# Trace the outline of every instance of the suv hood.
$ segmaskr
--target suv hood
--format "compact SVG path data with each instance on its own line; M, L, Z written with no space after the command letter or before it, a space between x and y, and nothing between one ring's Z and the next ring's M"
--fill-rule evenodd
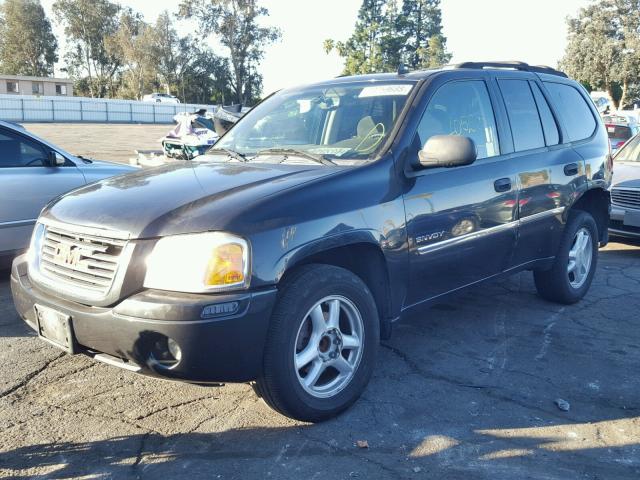
M225 225L261 199L288 188L338 172L341 168L316 166L195 162L180 162L103 180L67 193L43 210L42 217L65 223L128 232L132 238L149 238L174 234L226 229Z
M616 162L614 161L613 176L611 184L611 188L616 187L640 187L640 162Z

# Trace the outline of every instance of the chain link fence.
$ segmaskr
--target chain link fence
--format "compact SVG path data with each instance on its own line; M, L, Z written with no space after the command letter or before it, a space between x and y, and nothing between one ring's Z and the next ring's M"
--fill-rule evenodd
M80 97L61 97L0 94L0 120L16 122L32 122L115 123L173 123L173 117L179 112L192 112L203 108L211 112L215 111L216 107L212 105L194 104L177 104L159 103L125 100L99 99Z

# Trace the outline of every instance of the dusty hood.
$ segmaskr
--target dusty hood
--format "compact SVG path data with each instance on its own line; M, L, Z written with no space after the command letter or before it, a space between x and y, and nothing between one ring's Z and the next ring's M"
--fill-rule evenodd
M339 169L317 166L190 162L180 162L104 180L70 192L45 209L42 216L65 223L130 232L131 238L145 238L218 229L223 230L228 222L235 219L253 204L274 193L317 178L335 173Z

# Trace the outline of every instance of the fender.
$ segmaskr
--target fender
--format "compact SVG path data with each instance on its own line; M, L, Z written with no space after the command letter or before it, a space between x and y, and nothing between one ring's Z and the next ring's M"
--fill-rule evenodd
M388 297L388 304L384 309L383 324L395 321L400 317L402 302L405 297L407 276L406 266L407 252L404 248L393 250L386 248L387 244L382 234L374 229L361 228L338 233L320 238L294 247L279 258L273 270L277 272L277 282L279 282L286 272L305 262L309 258L337 248L364 244L372 247L380 251L385 264L386 274L384 281Z

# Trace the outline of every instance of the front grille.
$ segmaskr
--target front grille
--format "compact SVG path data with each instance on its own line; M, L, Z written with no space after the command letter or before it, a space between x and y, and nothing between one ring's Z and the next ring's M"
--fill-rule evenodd
M614 204L625 207L636 208L640 208L640 189L618 188L613 188L611 194L611 202Z
M104 296L109 292L118 268L120 258L126 244L126 239L106 237L94 232L90 234L71 231L72 226L68 229L55 226L47 225L43 242L40 261L40 273L50 280L61 281L80 291L84 291L94 296Z

